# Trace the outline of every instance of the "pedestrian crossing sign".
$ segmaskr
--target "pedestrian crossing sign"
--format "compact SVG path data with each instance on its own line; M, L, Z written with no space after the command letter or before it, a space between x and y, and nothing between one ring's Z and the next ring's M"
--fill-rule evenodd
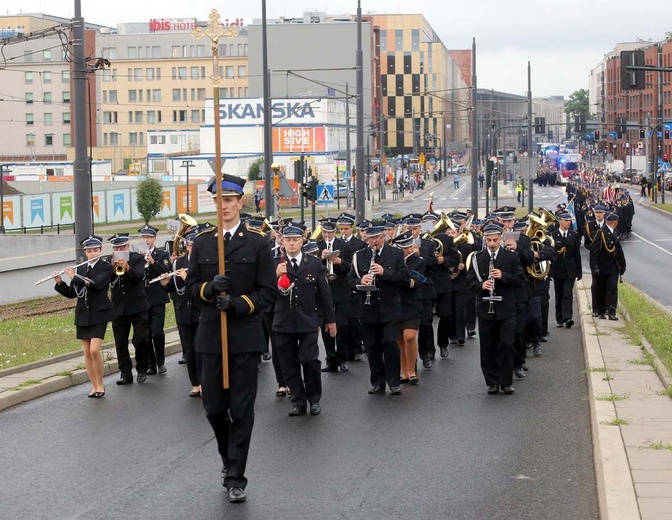
M317 204L332 204L334 201L334 185L324 184L317 186Z

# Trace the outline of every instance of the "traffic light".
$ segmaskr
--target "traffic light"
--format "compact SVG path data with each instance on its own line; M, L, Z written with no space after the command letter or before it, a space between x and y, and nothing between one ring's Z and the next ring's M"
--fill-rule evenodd
M312 178L307 184L307 196L308 200L312 201L316 201L317 199L317 189L318 183L317 179Z
M597 130L594 133L594 139L595 141L599 141L600 139L600 132L601 131Z
M295 160L294 162L293 160L294 177L294 181L298 183L299 181L300 183L302 179L301 170L301 161L297 160Z
M536 117L535 120L535 134L544 134L546 133L545 128L545 118L543 117Z
M492 182L492 174L494 169L495 163L492 161L488 159L487 161L486 159L486 189L490 189Z
M622 117L618 117L616 121L616 131L618 134L622 134L626 132L626 122L627 122L626 118Z
M663 161L665 162L669 162L669 155L666 153L664 153L662 157L663 157Z
M644 129L640 129L639 134L639 138L641 139L645 139L646 135L646 131Z
M645 70L627 70L627 67L637 66L640 67L645 65L645 56L643 50L636 50L632 51L622 51L620 54L621 78L621 90L631 90L646 89Z
M574 128L575 133L584 134L586 133L586 120L584 115L581 114L576 116L575 115Z
M665 131L664 129L664 139L666 140L670 139L670 130L666 129Z

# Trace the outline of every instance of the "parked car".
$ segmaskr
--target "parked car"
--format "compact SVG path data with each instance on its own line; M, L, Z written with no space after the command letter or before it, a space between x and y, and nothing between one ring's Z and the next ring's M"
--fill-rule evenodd
M128 171L126 170L118 170L115 174L121 176L128 175Z
M324 184L334 185L334 198L348 198L348 189L347 182L339 178L338 184L338 188L336 188L336 182L334 181L328 182ZM350 192L351 196L354 196L354 186L351 182Z
M457 173L460 174L465 174L466 172L466 165L463 164L459 164L457 167Z

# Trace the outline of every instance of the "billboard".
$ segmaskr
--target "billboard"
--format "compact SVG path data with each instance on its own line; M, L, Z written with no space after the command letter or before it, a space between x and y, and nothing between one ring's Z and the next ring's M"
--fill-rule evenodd
M294 153L323 152L326 150L325 137L325 127L277 127L273 129L273 151L279 153Z
M271 109L272 124L293 125L309 125L322 124L326 123L325 110L325 101L318 99L285 99L273 101ZM220 123L222 127L231 126L262 126L264 122L264 107L262 98L250 98L232 99L220 99ZM206 125L214 125L214 104L213 99L207 99L205 105Z

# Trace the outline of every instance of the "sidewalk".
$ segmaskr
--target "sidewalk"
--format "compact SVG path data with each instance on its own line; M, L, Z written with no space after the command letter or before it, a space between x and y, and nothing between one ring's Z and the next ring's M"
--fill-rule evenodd
M672 400L664 394L666 385L672 384L672 378L643 337L641 346L633 345L624 332L628 322L621 311L618 322L593 318L590 306L590 291L591 277L584 275L583 280L576 283L576 288L584 345L590 400L596 475L601 519L646 520L672 519Z
M89 379L85 369L83 352L79 351L59 356L52 360L40 361L23 366L0 371L0 411L24 402L83 383L88 383ZM118 364L113 342L103 345L102 353L104 364L104 376L118 372ZM178 333L176 328L166 329L166 356L181 352L181 346ZM131 356L134 356L134 348L130 345Z

